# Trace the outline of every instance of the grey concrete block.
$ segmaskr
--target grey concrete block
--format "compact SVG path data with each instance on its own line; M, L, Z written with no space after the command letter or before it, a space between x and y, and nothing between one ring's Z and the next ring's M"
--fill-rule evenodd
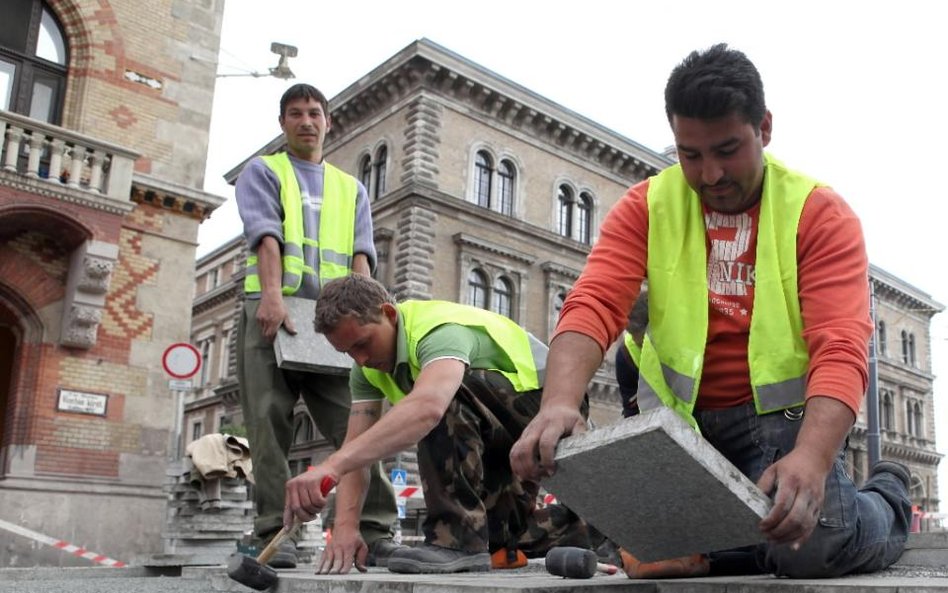
M941 548L932 549L916 548L911 549L906 549L898 560L898 565L909 566L917 566L937 568L943 568L948 567L948 550Z
M948 532L924 532L922 533L912 533L908 536L905 547L907 549L948 549Z
M757 487L674 412L669 409L659 409L598 429L561 440L556 453L557 473L543 484L559 500L639 559L646 562L749 545L763 540L758 528L759 520L768 513L772 503Z
M333 348L322 334L316 333L313 327L315 300L292 297L283 297L290 319L297 333L295 337L281 328L274 342L274 347L277 363L282 368L322 374L348 375L353 363L352 359L346 354L338 352Z

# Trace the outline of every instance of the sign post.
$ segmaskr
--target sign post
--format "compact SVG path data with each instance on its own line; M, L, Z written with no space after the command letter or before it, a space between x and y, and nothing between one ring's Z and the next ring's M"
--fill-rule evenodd
M179 459L182 453L181 439L183 418L184 397L186 392L190 391L191 385L190 379L198 372L201 366L201 355L195 347L187 343L175 343L166 348L162 357L162 365L166 373L173 378L169 382L169 387L174 395L174 419L173 442L170 448L174 460Z

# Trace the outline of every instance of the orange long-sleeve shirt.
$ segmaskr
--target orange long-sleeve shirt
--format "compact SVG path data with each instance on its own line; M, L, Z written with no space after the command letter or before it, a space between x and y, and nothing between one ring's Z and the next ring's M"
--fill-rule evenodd
M868 263L860 222L840 196L825 186L812 191L802 211L797 237L798 283L805 338L810 358L806 398L818 395L836 398L858 413L868 382L868 340L873 329L869 314ZM698 409L730 407L752 400L747 349L753 303L759 204L745 213L726 215L704 209L708 239L709 313L708 337L697 405ZM648 246L648 179L630 188L608 214L583 271L564 304L555 335L565 332L578 332L596 340L604 352L625 327L629 311L645 278Z

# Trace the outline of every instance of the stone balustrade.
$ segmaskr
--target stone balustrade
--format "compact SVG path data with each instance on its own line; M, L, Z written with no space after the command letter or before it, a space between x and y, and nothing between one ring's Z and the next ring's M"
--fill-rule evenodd
M17 114L0 110L0 167L3 171L34 179L41 179L53 184L94 193L117 201L128 202L130 194L134 162L139 154L125 148Z

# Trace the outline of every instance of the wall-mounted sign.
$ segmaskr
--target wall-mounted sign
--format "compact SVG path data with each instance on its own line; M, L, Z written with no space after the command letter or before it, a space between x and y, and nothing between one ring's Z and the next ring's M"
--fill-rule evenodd
M63 389L58 389L57 411L80 413L102 416L106 415L108 396L103 394L96 394Z

